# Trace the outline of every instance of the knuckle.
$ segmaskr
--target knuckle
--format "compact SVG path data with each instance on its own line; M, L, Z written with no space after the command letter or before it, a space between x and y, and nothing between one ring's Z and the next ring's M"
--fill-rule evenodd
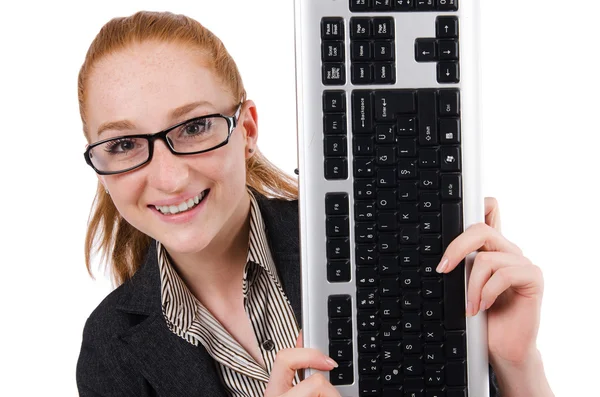
M322 373L315 373L309 377L309 379L312 385L317 388L320 389L324 387L329 384L329 382Z
M492 259L493 254L492 252L484 251L480 251L475 255L474 265L476 265L480 267L483 266L489 266L490 263Z

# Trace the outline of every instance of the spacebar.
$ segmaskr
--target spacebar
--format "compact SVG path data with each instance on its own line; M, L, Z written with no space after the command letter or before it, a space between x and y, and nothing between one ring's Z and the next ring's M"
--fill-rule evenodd
M455 269L448 273L444 274L444 305L444 325L446 330L465 330L465 309L464 260ZM462 222L461 203L444 203L442 206L442 242L445 250L453 239L457 237L462 231L463 226Z

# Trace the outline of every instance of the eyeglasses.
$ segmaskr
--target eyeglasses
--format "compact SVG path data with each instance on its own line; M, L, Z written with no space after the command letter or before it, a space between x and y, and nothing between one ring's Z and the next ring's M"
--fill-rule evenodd
M112 175L127 172L140 167L150 162L153 155L154 142L157 138L163 141L174 155L190 155L208 152L214 150L227 144L231 135L237 124L242 104L240 104L233 116L227 116L220 114L212 114L191 119L184 121L155 134L147 134L129 135L103 140L89 145L84 153L85 161L100 175Z

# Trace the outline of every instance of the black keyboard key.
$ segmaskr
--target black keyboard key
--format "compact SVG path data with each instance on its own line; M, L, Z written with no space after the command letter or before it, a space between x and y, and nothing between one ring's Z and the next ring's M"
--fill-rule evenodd
M397 117L397 136L415 136L417 131L416 124L416 119L413 117Z
M423 356L426 364L445 363L445 359L443 353L443 345L437 345L427 344L424 348L424 352Z
M439 168L439 150L436 146L436 148L423 148L419 150L419 167L424 168Z
M417 292L413 292L409 293L408 292L403 295L402 300L402 309L405 310L419 310L421 306L422 299L421 298Z
M405 312L402 316L402 320L403 328L404 332L417 332L421 331L421 317L420 313Z
M411 90L392 90L386 91L380 90L374 92L375 118L379 121L396 121L396 114L412 114L416 112L416 107L415 92Z
M377 165L382 166L392 166L395 164L396 154L396 148L393 146L384 145L376 147L376 155L375 157Z
M403 289L407 291L411 290L417 290L420 288L421 280L418 270L414 269L409 270L402 270L400 277L400 283Z
M360 90L354 90L352 94L352 111L353 133L372 133L373 129L373 99L370 91Z
M354 372L352 362L338 362L339 366L333 369L329 372L329 377L331 385L346 385L354 383L353 374Z
M374 158L370 157L355 157L354 160L354 176L357 178L371 177L375 175L375 163Z
M428 280L423 280L421 293L423 298L430 299L437 299L442 298L443 294L443 286L440 278L435 280L427 279Z
M391 299L381 299L380 304L380 308L379 312L381 318L386 320L400 318L402 315L400 303L400 299L398 298Z
M400 264L402 268L412 268L418 266L419 260L419 256L418 247L403 246L400 251L399 260L400 260Z
M407 376L418 376L423 374L423 361L418 357L415 358L411 357L406 357L404 360L404 374Z
M351 269L349 260L332 260L327 262L327 273L328 281L333 283L340 282L349 282L351 278Z
M466 339L464 331L452 331L446 333L446 340L444 344L446 357L450 359L459 358L465 358L466 354Z
M372 29L372 21L370 18L357 17L351 18L350 23L350 36L352 40L359 39L368 39L372 38L373 34Z
M423 339L426 343L443 342L444 340L444 330L442 326L439 322L425 322L423 326Z
M355 239L356 243L374 243L376 239L376 225L373 223L355 223Z
M461 167L460 147L456 146L441 147L441 171L460 171Z
M464 261L451 272L444 274L444 325L447 330L464 330L465 326L465 300L464 293L465 289L464 282ZM461 207L460 203L444 203L442 206L442 238L444 249L455 238L461 233L463 229Z
M440 16L436 18L436 38L441 39L445 39L452 38L454 39L459 37L459 27L458 18L454 16Z
M322 18L321 23L321 40L344 40L344 22L343 18Z
M326 136L324 139L324 153L326 157L342 157L346 156L347 152L347 145L345 136Z
M433 214L425 214L420 217L420 231L423 233L437 233L441 232L441 222L439 213L435 213Z
M457 118L441 118L439 123L440 143L443 144L456 144L460 143L460 120Z
M371 84L374 79L374 73L372 64L366 63L353 63L351 66L351 75L352 79L351 80L353 84L358 85L362 85Z
M393 63L385 62L377 62L373 64L373 82L376 84L391 84L395 83L395 67Z
M375 139L378 144L392 144L396 143L394 129L395 131L394 125L379 124L375 128Z
M373 26L373 37L376 39L390 39L394 38L394 22L392 18L373 18L372 22ZM378 0L376 1L382 1Z
M374 154L374 136L359 136L353 136L353 152L355 156L366 156Z
M380 255L378 261L379 273L382 275L395 275L399 274L400 270L399 259L398 255ZM398 280L394 278L394 282L398 283ZM399 289L399 283L398 286Z
M421 237L420 252L424 255L436 255L442 253L442 243L440 235L423 235Z
M373 56L374 60L379 61L392 61L395 59L394 48L394 42L387 40L385 41L375 41L373 48Z
M356 266L368 266L376 264L377 257L376 255L377 251L377 247L373 244L368 245L362 244L357 244L355 250Z
M378 248L379 252L383 254L388 253L393 253L398 251L399 246L398 239L398 235L394 233L380 233L378 240Z
M349 216L328 216L326 220L326 237L340 237L349 236Z
M380 320L377 312L372 311L370 312L360 311L362 312L358 312L357 319L358 328L359 332L368 331L378 331L380 324Z
M350 10L354 12L360 12L367 11L371 10L373 0L350 0Z
M437 45L438 43L437 51L438 49L438 58L440 61L453 60L459 60L459 46L458 41L454 40L438 40Z
M465 359L460 361L451 361L445 364L445 368L446 386L466 386L466 363Z
M466 387L462 387L460 388L450 388L446 389L446 397L467 397L467 392Z
M377 292L377 288L364 288L358 290L357 295L357 307L359 311L373 309L377 308L378 303L379 299L378 300L379 296Z
M439 62L437 65L437 81L440 83L458 83L460 80L460 70L458 62L450 61L443 62Z
M385 277L380 279L379 285L380 287L380 296L385 297L395 297L400 296L401 292L400 288L399 279L397 278L391 278ZM381 274L381 268L380 271Z
M364 221L375 221L377 218L376 205L374 201L357 201L355 204L355 220L359 222Z
M380 377L361 377L359 380L359 396L362 397L375 396L379 396L380 392Z
M344 41L326 41L322 43L322 60L325 62L344 62Z
M443 174L441 177L441 196L442 200L457 200L462 198L462 193L461 174Z
M418 243L419 241L419 235L418 226L406 226L401 229L400 238L400 243L406 245L413 245Z
M350 317L352 313L351 309L352 309L351 297L348 295L336 295L328 297L328 314L330 318L337 317Z
M458 89L445 89L439 91L439 113L440 117L453 116L458 116L460 112L460 95Z
M425 170L420 172L420 180L419 187L422 189L435 190L439 189L439 171Z
M381 359L384 364L388 364L394 362L401 362L403 357L402 344L401 342L387 342L382 345L381 354L382 352Z
M413 334L409 333L409 334L404 335L403 342L403 353L407 355L419 355L422 351L422 347L421 334Z
M350 243L349 238L328 238L326 243L327 247L327 259L345 259L349 258Z
M324 166L324 175L327 180L347 179L348 175L348 164L346 158L326 158Z
M437 9L440 11L457 11L458 9L458 0L438 0L437 5ZM454 396L446 396L449 397L456 397Z
M356 270L356 285L359 287L372 287L377 286L378 281L379 277L378 276L376 267L358 267Z
M373 5L373 10L376 11L389 11L391 10L393 6L394 0L374 0Z
M339 341L331 341L329 344L329 356L337 362L348 361L352 361L353 357L352 340L341 340Z
M361 354L358 361L359 363L359 370L360 374L379 374L381 370L380 356L376 354Z
M327 193L325 199L325 206L327 215L349 215L349 198L347 193Z
M431 11L435 10L435 0L415 0L416 4L416 7L417 11Z
M355 199L358 200L372 199L375 198L376 191L375 188L375 182L371 179L355 179L354 184L354 189ZM378 172L378 177L379 175L380 169Z
M346 81L345 76L345 67L343 63L328 63L323 63L322 70L322 81L324 85L344 85Z
M337 134L346 134L346 118L344 114L325 114L323 120L324 132L326 135Z
M339 112L343 112L345 109L345 91L325 91L323 94L323 111L326 113Z
M381 346L381 342L380 342L378 333L359 333L358 338L358 349L359 353L374 353L379 351Z
M412 160L402 159L403 160L398 160L397 164L398 176L399 179L412 179L416 177L417 170L416 167L416 161Z
M373 57L373 47L371 41L353 41L351 48L351 61L370 61Z
M435 39L423 38L417 38L415 41L415 60L418 62L434 62L437 58L437 44Z
M404 377L402 371L402 364L397 364L393 365L384 365L382 372L382 379L383 377L382 384L383 386L398 385L402 384Z
M401 201L416 201L418 197L418 192L417 183L413 181L407 181L398 183L398 199Z
M417 203L401 203L398 208L399 220L400 223L414 223L418 221L418 212Z
M429 397L444 397L445 395L443 389L434 389L429 387L436 386L440 387L444 385L444 369L443 365L427 365L425 369L425 383L428 388L427 391Z
M418 98L418 115L419 121L418 125L419 141L420 145L427 146L437 145L439 141L438 139L437 118L437 96L435 91L423 90L418 92L417 96Z
M415 0L394 0L394 6L395 10L400 11L410 11L414 10Z
M381 168L377 170L377 187L381 187L385 188L386 187L393 188L397 186L396 169L394 168Z
M352 323L350 318L335 318L329 320L329 336L330 340L341 339L352 339Z
M440 209L440 198L438 192L429 191L425 191L420 194L419 201L419 210L423 212L438 212Z
M380 331L382 341L399 340L403 339L402 330L402 325L401 321L397 320L390 320L382 322L381 326Z
M400 157L415 157L417 154L417 146L416 139L412 138L397 139L398 155Z

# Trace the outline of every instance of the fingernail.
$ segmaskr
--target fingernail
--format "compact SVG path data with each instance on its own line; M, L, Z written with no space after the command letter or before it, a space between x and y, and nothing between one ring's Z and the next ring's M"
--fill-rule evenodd
M468 301L467 304L467 308L466 312L467 316L471 316L472 314L473 309L473 305L471 301Z
M480 307L480 312L481 312L485 310L486 310L486 304L484 300L481 300Z
M325 357L325 362L329 365L334 367L335 368L339 367L338 366L337 362L336 362L332 359L328 357L326 359Z
M442 273L446 268L448 264L448 260L447 258L443 258L443 259L436 269L436 270L438 273Z

